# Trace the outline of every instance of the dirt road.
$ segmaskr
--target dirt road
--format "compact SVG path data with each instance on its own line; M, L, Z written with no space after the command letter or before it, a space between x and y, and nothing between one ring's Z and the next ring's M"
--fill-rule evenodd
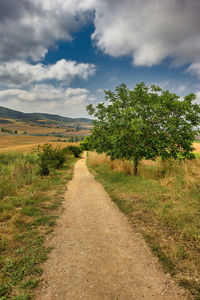
M51 241L51 245L55 247L44 266L43 284L38 290L36 294L36 300L74 300L78 299L91 300L127 300L131 299L135 300L142 299L149 300L153 299L160 300L169 300L188 299L182 290L173 283L169 276L163 273L158 264L156 258L153 257L140 234L135 233L129 224L126 218L118 209L111 200L101 185L94 178L89 172L85 163L85 159L80 159L75 166L73 179L68 185L68 189L65 195L64 207L64 211L59 220Z

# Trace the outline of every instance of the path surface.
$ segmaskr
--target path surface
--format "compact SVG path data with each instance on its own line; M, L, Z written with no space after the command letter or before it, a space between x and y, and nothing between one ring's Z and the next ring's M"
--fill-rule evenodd
M160 300L175 300L188 299L180 288L176 287L168 275L163 273L159 267L157 261L152 255L140 234L135 233L124 216L110 199L101 184L97 182L89 172L85 163L85 159L80 159L75 166L73 180L69 182L67 191L65 195L64 207L64 211L59 220L50 243L56 248L51 253L49 258L44 265L43 283L36 293L36 300L74 300L78 299L91 300L127 300L131 299L135 300L142 299L149 300L153 299Z

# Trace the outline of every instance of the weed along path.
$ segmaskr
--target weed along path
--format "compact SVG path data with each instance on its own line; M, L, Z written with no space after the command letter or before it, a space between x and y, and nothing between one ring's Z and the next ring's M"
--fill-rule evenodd
M54 246L54 249L45 263L42 284L36 292L36 299L41 300L74 300L78 299L91 300L127 300L131 299L135 300L142 299L149 300L153 299L160 300L165 299L167 300L190 299L184 295L184 291L175 285L168 275L163 273L158 264L156 258L153 257L140 234L135 233L124 216L110 199L101 184L97 182L89 172L86 166L85 158L78 160L75 166L73 179L69 182L67 191L65 195L64 210L58 222L52 237L49 243Z

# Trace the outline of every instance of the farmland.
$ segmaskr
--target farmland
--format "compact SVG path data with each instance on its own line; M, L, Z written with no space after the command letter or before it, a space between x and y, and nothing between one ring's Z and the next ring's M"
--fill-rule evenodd
M196 153L200 153L200 143L197 143L197 142L193 144L194 148L195 148L194 152Z
M0 152L11 151L16 151L29 152L36 148L39 144L50 143L51 143L56 146L65 147L71 144L71 143L56 141L59 139L54 136L40 136L20 135L0 135ZM66 140L61 138L60 138L60 140ZM56 140L53 143L52 140Z
M46 124L44 120L37 120L41 123L31 122L24 122L20 120L8 119L0 119L1 123L0 122L0 127L4 128L8 130L16 131L16 129L19 134L23 134L25 132L31 134L52 134L61 133L66 135L67 134L72 134L87 135L91 127L90 125L83 123L78 126L79 125L69 124L61 124L57 123L50 124ZM8 121L11 123L3 123L3 121Z
M34 149L40 144L51 143L55 146L66 147L67 143L66 142L70 139L78 141L82 139L90 133L92 126L89 119L73 119L62 117L56 115L42 114L25 114L17 111L11 110L0 106L0 152L5 151L18 151L29 152Z
M82 118L78 119L67 118L56 115L37 113L27 114L17 111L12 110L4 107L0 107L0 151L12 151L14 150L27 152L31 150L39 144L50 143L63 147L63 142L59 142L58 140L67 142L71 137L77 137L77 140L79 140L90 133L92 127L91 120Z

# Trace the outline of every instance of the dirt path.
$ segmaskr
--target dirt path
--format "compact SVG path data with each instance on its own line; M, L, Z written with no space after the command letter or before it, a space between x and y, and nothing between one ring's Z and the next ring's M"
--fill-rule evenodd
M55 247L46 263L44 265L43 285L38 289L36 296L36 300L69 300L83 299L86 300L102 300L106 299L113 300L145 299L168 300L189 299L183 296L184 292L173 283L169 276L163 273L159 267L157 261L152 255L140 234L135 233L129 224L126 218L118 209L111 200L101 185L94 178L89 172L85 163L85 159L80 159L75 166L73 179L68 185L68 191L66 192L64 204L64 211L59 220L50 244Z

